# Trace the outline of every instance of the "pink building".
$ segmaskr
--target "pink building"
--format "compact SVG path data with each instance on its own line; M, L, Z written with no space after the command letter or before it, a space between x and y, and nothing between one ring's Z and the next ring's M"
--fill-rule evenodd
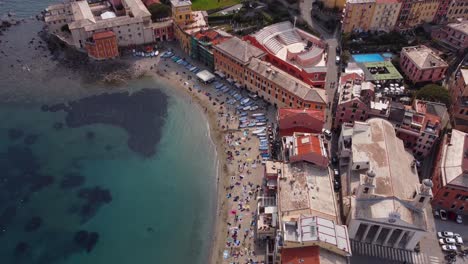
M437 55L435 51L423 45L418 46L406 47L402 49L400 56L400 65L404 73L413 83L426 82L436 82L442 80L448 67L447 63Z
M432 37L441 41L451 46L460 51L462 51L468 48L468 19L460 22L447 24L439 30L435 30L432 34Z
M450 80L449 85L449 90L451 97L451 112L452 122L455 128L464 132L468 132L468 68L459 68L453 75Z
M379 100L375 101L374 84L364 81L364 76L354 73L344 74L340 79L340 93L336 113L336 117L334 121L334 127L336 128L340 127L344 123L352 123L355 121L365 121L370 117L384 117L388 116L387 112L389 104L387 100Z

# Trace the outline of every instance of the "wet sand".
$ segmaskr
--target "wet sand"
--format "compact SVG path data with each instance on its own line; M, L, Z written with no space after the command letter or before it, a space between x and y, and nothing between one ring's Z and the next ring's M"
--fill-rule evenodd
M199 105L206 114L209 124L211 137L216 146L218 161L218 171L216 224L213 231L213 238L210 263L228 263L235 262L246 263L250 260L262 262L264 258L264 252L254 243L252 219L257 207L256 199L263 179L263 166L260 162L258 149L259 141L256 137L250 134L245 137L244 130L238 129L238 117L235 113L235 107L227 104L219 105L222 101L226 102L227 94L218 97L213 85L204 85L197 81L195 75L189 72L182 66L178 65L170 60L158 57L141 59L135 62L136 70L155 79L159 82L166 82L168 87L177 88L176 92L190 95L193 101ZM229 159L228 151L234 152L239 150L239 156L234 155ZM270 110L268 114L269 120L273 120L274 112ZM228 240L233 241L238 240L240 245L228 244ZM226 249L229 254L230 258L224 259L223 253ZM183 53L175 49L177 55L184 57ZM200 86L201 92L193 88L194 85ZM189 60L192 65L199 66L195 61ZM236 196L238 201L233 201ZM207 91L211 96L206 95Z

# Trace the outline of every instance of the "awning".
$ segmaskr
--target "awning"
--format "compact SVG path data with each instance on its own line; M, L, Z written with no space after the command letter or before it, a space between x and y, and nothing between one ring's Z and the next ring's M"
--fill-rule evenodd
M222 72L216 71L215 70L215 74L220 77L222 78L226 77L225 76Z
M196 74L196 75L200 80L204 82L208 82L214 80L215 78L215 77L212 73L207 70L203 70Z

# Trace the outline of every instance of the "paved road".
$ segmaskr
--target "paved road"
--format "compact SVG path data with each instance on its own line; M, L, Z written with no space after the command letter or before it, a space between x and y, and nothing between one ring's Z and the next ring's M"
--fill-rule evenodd
M338 38L339 32L338 26L334 33L330 33L312 19L311 15L312 5L316 0L301 0L300 5L301 17L306 21L309 26L317 32L319 32L328 45L327 62L327 77L326 81L325 88L327 95L328 102L330 102L330 105L327 110L326 115L327 119L326 120L325 128L331 129L332 125L332 120L334 105L334 101L338 79L338 68L335 62L336 52L336 48L339 44Z

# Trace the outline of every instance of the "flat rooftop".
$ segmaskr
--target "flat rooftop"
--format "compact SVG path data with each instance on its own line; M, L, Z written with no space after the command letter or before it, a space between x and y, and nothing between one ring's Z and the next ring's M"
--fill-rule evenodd
M398 71L393 64L389 61L385 61L381 62L377 62L359 63L358 64L364 72L366 79L366 81L381 80L396 80L403 79L403 77Z
M425 69L443 67L448 67L448 64L442 59L431 49L423 45L418 46L405 47L402 49L402 53L405 53L412 62L420 69Z
M334 193L328 168L322 169L306 162L301 162L292 164L283 164L282 176L279 180L278 197L281 214L281 218L285 221L303 214L314 215L337 222L337 211Z
M466 35L468 35L468 20L463 20L462 22L456 23L451 23L447 25L449 27L453 29L461 32Z
M464 156L468 151L468 138L467 134L461 131L453 129L449 144L445 144L443 147L443 152L440 165L442 180L443 180L442 185L454 185L459 188L463 188L468 191L468 177L464 175L464 171L468 171L468 158Z
M190 6L192 5L191 1L187 0L171 0L171 5L177 7Z

